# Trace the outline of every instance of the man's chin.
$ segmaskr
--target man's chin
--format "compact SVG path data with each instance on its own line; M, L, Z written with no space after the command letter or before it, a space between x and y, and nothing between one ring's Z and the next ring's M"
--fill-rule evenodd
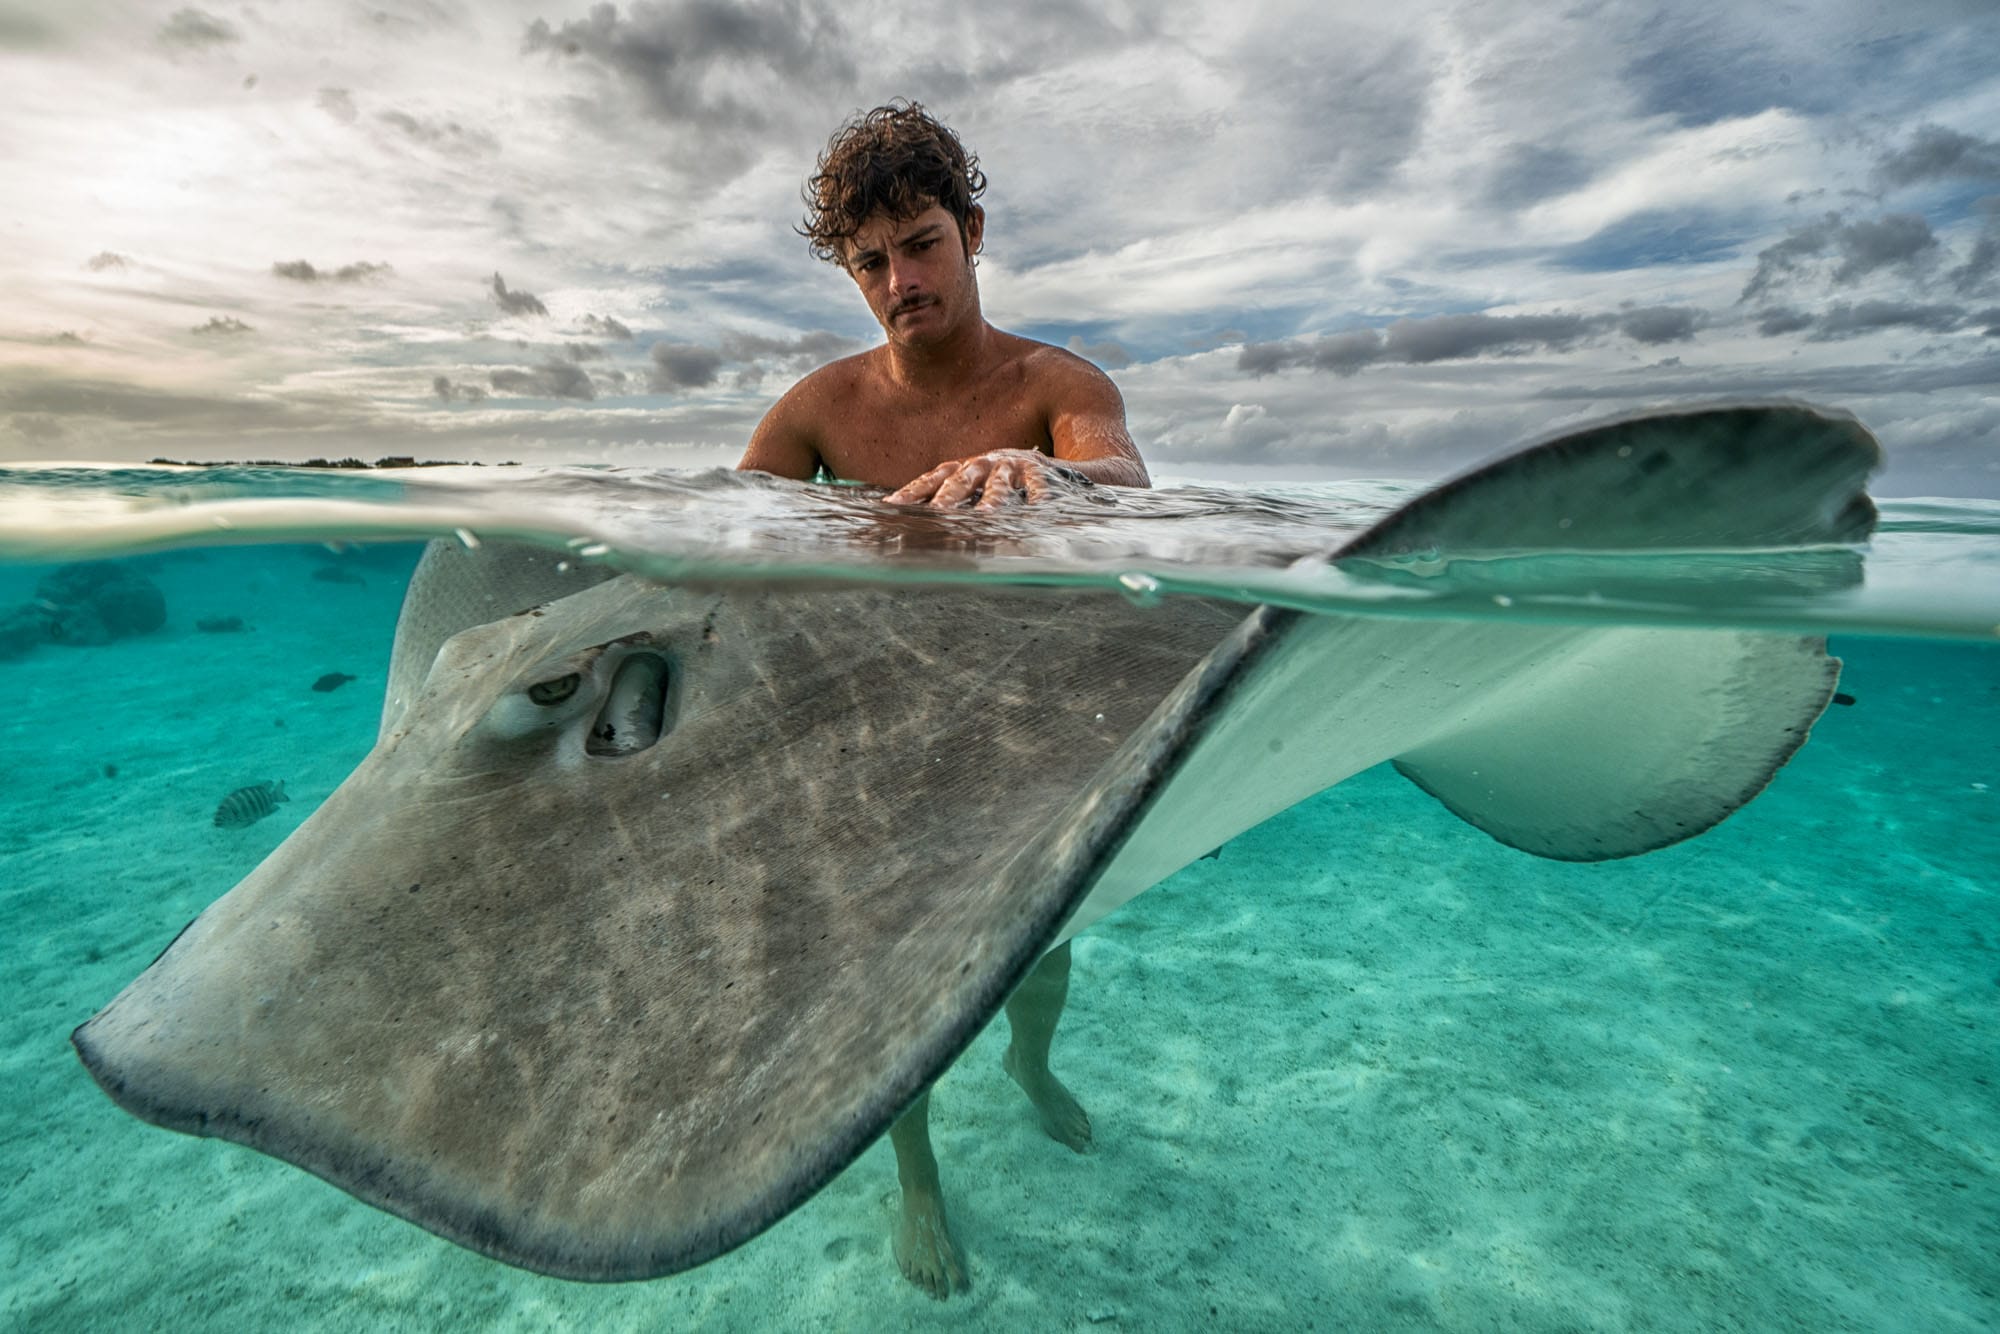
M937 318L934 308L925 308L894 317L889 322L886 331L891 341L908 345L920 345L938 341L949 331L945 323Z

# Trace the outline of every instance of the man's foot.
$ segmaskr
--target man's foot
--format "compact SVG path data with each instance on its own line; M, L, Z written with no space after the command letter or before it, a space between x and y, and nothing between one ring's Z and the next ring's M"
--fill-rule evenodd
M942 1300L954 1292L969 1289L962 1261L950 1237L941 1196L905 1190L901 1198L901 1212L892 1241L896 1262L907 1279L935 1299Z
M1006 1071L1025 1092L1036 1110L1042 1127L1050 1137L1076 1152L1083 1152L1091 1143L1091 1128L1088 1115L1073 1095L1046 1067L1030 1073L1017 1047L1010 1045L1003 1060Z

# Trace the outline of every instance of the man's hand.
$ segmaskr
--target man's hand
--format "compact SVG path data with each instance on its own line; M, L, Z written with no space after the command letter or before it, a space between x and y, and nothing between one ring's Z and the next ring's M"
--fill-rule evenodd
M1030 504L1046 501L1062 487L1089 482L1083 474L1042 453L1030 450L1002 449L945 463L933 468L884 498L890 504L926 504L938 508L953 508L970 504L979 511L999 509L1023 495Z

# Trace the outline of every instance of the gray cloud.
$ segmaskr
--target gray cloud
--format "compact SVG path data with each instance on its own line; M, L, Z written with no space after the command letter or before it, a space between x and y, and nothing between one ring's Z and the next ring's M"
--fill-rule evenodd
M1374 362L1416 364L1474 358L1485 354L1518 355L1540 350L1562 352L1613 329L1644 345L1689 341L1707 318L1696 308L1659 306L1628 310L1616 316L1568 314L1498 316L1470 313L1397 320L1384 330L1359 329L1307 339L1245 344L1238 355L1237 370L1257 377L1292 367L1351 375Z
M322 111L341 123L352 125L358 120L359 112L351 92L347 88L335 87L323 87L318 90L315 103Z
M1788 306L1769 307L1763 314L1758 325L1759 332L1767 336L1776 336L1812 328L1816 318L1810 314Z
M499 142L492 134L477 128L468 128L455 121L426 120L399 110L392 109L377 113L376 119L398 131L410 142L451 155L465 157L479 157L497 153Z
M723 3L719 0L637 0L626 17L612 3L593 4L586 18L553 25L539 17L523 33L521 51L588 63L635 97L643 113L655 119L690 127L761 128L769 123L771 108L793 103L802 90L849 82L855 76L837 20L829 10L791 0L750 0L746 3ZM760 83L773 97L740 96L726 90Z
M1892 186L1903 186L1930 180L1965 178L1980 180L2000 180L2000 141L1979 139L1936 124L1924 124L1917 129L1908 145L1885 154L1878 160L1875 170L1879 179Z
M1598 322L1582 316L1558 314L1546 315L1492 316L1480 314L1455 314L1395 321L1387 330L1384 355L1390 359L1421 363L1475 356L1487 351L1524 352L1539 347L1563 351L1591 332Z
M595 386L588 374L573 363L553 360L528 370L506 368L494 371L489 375L493 391L527 396L579 400L593 400L596 396Z
M1691 307L1654 306L1624 311L1618 318L1618 329L1633 341L1651 345L1691 340L1703 320L1703 313Z
M1948 332L1963 326L1967 312L1960 306L1873 300L1854 303L1837 303L1827 308L1814 323L1813 339L1822 341L1855 335L1885 328L1902 327L1931 332Z
M1971 295L1992 287L1996 272L2000 272L2000 239L1985 235L1976 241L1966 263L1951 270L1947 277L1954 289L1966 295Z
M1383 336L1375 330L1350 330L1322 337L1312 347L1309 363L1315 370L1329 370L1339 374L1351 374L1384 354Z
M1253 375L1261 375L1292 367L1305 367L1347 375L1355 374L1362 367L1383 357L1384 339L1378 331L1363 329L1321 336L1317 339L1245 344L1238 356L1238 369Z
M176 11L162 24L156 35L161 44L182 49L200 51L230 44L241 40L241 34L235 26L224 19L199 9L188 7Z
M1819 220L1797 228L1759 253L1757 268L1741 293L1743 301L1759 297L1796 278L1812 261L1831 256L1838 261L1830 275L1832 282L1850 284L1883 268L1898 266L1914 269L1936 259L1940 245L1925 218L1913 213L1888 214L1874 220L1846 223L1839 214L1829 213Z
M697 345L676 343L655 343L651 350L653 364L648 387L654 393L670 393L680 390L705 387L716 382L723 360L722 354L715 350Z
M343 283L359 282L381 277L393 272L391 266L385 263L361 262L351 263L332 270L320 270L304 259L274 262L272 272L276 276L304 283L327 281Z
M226 335L233 336L254 332L254 328L236 317L213 316L202 325L193 327L190 332L203 336Z
M99 272L130 267L126 256L107 250L98 253L85 262L85 268L93 272Z
M367 10L367 19L375 27L393 40L404 40L414 33L449 30L465 26L466 15L456 3L441 3L437 0L399 0L394 11L374 6Z
M1761 296L1794 275L1806 260L1825 253L1840 222L1839 214L1829 213L1822 220L1796 228L1779 241L1759 252L1757 268L1742 291L1740 299L1747 300Z
M1918 263L1935 256L1939 245L1927 221L1919 215L1904 213L1887 215L1872 221L1857 222L1841 229L1834 238L1842 260L1831 276L1836 283L1851 283L1881 268Z
M545 316L549 313L543 302L533 294L523 291L509 291L500 272L495 272L491 281L490 290L496 302L505 313L512 315L530 315Z
M433 393L441 400L447 402L455 401L481 402L487 399L489 395L487 390L479 386L466 384L456 384L446 376L440 374L433 379L432 385Z
M579 323L585 332L622 341L630 341L633 335L629 327L614 318L590 314L585 314Z

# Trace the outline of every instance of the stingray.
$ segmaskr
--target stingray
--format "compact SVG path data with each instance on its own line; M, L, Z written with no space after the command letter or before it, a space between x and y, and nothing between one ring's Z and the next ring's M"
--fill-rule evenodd
M1712 628L1320 615L1181 597L1144 607L1110 593L1004 587L688 588L570 566L529 546L433 546L418 567L399 623L378 743L356 770L266 861L203 912L72 1040L91 1074L120 1106L156 1125L256 1147L448 1239L508 1263L568 1279L639 1280L699 1265L768 1228L852 1161L964 1050L1042 953L1179 868L1290 805L1384 760L1492 838L1541 857L1588 861L1637 855L1701 833L1753 798L1797 749L1833 694L1839 666L1816 637ZM1690 410L1604 424L1521 451L1422 494L1331 555L1346 569L1398 577L1527 552L1825 552L1865 540L1875 513L1862 488L1879 451L1853 420L1799 405Z

